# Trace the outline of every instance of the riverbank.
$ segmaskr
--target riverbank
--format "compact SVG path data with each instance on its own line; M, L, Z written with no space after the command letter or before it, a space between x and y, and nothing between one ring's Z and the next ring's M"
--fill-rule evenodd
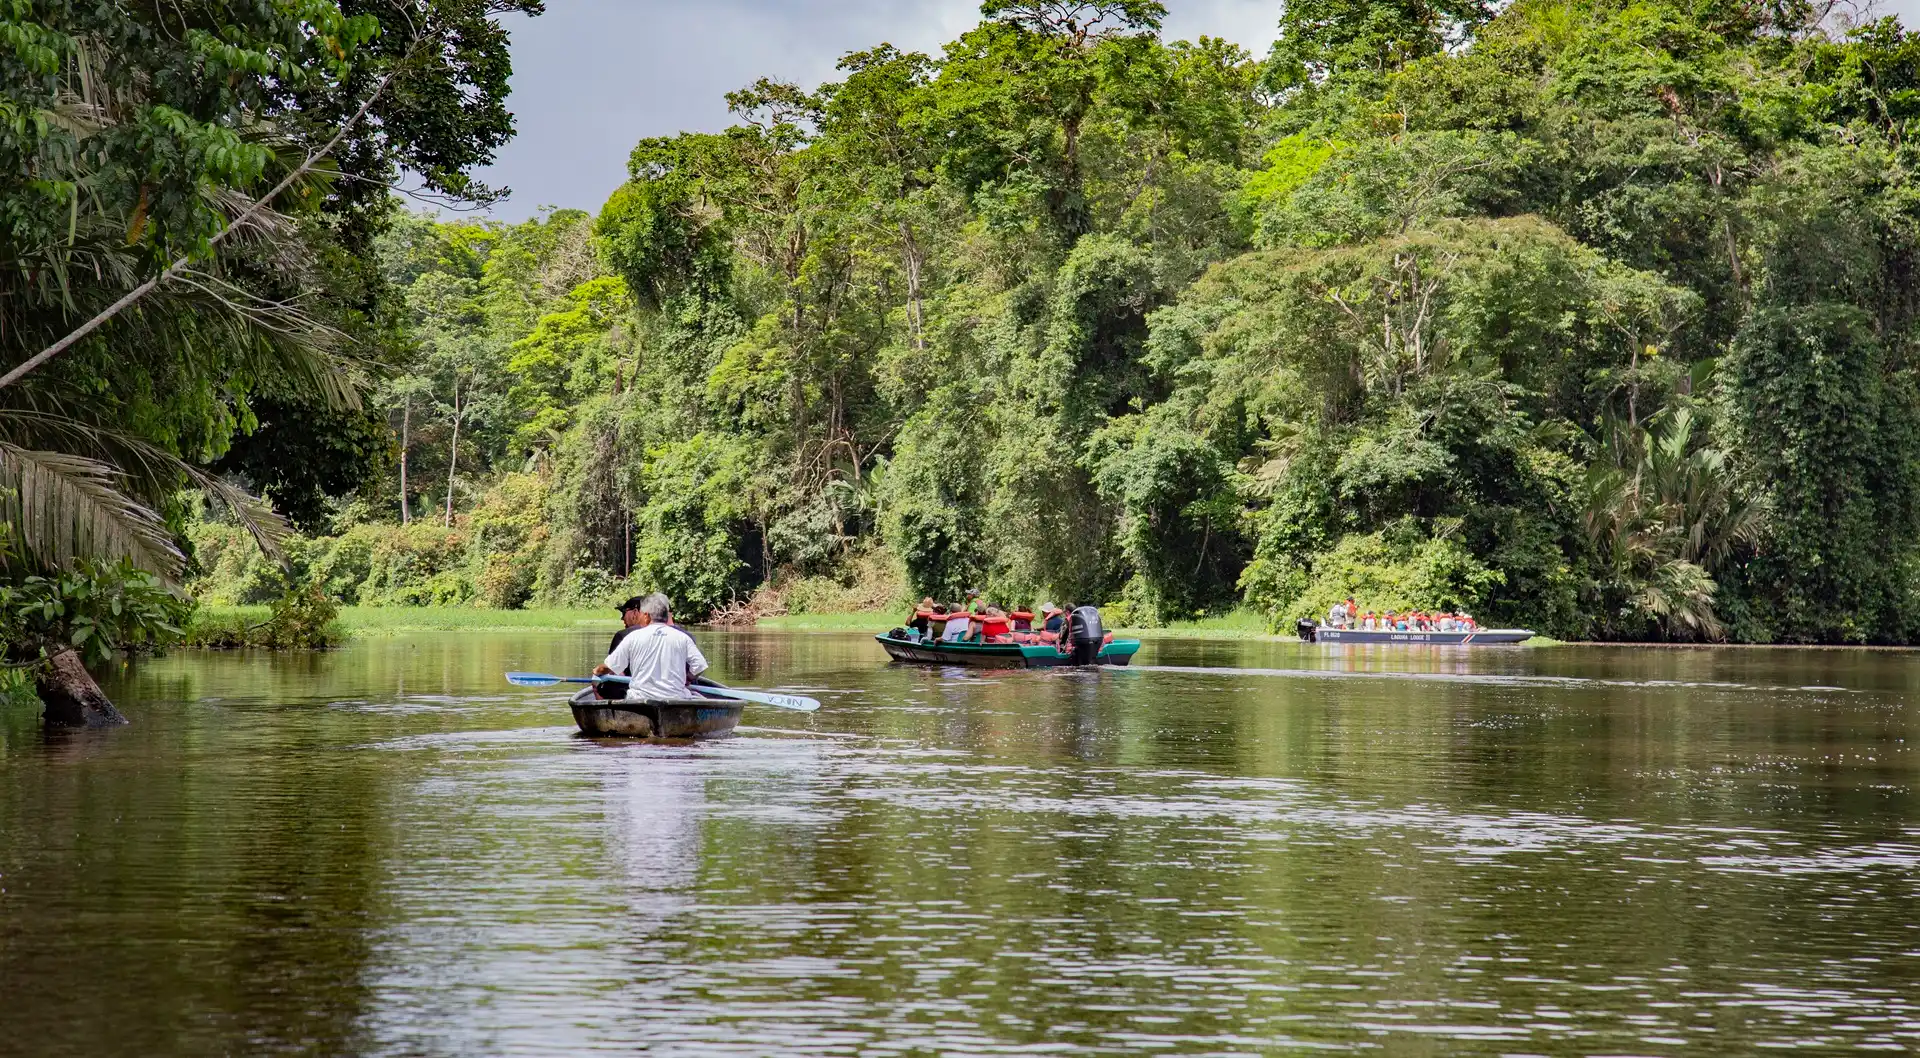
M390 637L414 632L507 630L558 631L616 627L619 619L607 609L499 610L457 607L342 607L327 627L326 637L335 644L349 639ZM196 614L186 637L188 646L221 649L257 645L256 632L273 619L270 606L203 606Z
M1268 631L1261 615L1249 612L1237 611L1230 614L1191 621L1176 622L1163 627L1145 628L1120 627L1113 629L1117 634L1149 638L1272 639L1293 638L1274 635ZM805 614L763 618L755 627L768 630L814 632L866 632L880 634L900 625L903 613L888 612L864 614Z
M570 631L617 626L617 618L607 609L555 609L499 610L465 607L342 607L328 629L338 639L380 637L423 631L513 630ZM197 612L188 637L191 646L241 646L246 630L264 625L273 617L269 606L203 607ZM803 614L764 618L755 627L763 631L882 633L900 624L900 613L858 613ZM1283 639L1268 633L1257 614L1238 613L1195 621L1179 622L1166 627L1146 629L1119 628L1116 633L1157 638Z
M328 629L329 638L336 642L352 638L381 638L417 632L444 631L572 631L614 628L619 621L607 608L502 610L462 607L342 607ZM1257 641L1292 641L1294 635L1271 633L1258 613L1238 612L1151 628L1115 628L1116 634L1145 639L1223 639ZM246 631L264 625L272 616L268 606L208 607L199 610L189 631L188 645L219 649L249 645ZM760 630L790 632L883 633L900 624L901 613L858 613L802 614L762 618L755 627ZM1527 646L1560 645L1558 641L1538 637Z

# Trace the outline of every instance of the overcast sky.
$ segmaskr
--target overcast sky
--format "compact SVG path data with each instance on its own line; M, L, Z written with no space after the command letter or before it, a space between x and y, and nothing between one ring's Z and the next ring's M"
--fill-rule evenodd
M728 124L723 95L765 75L810 87L836 78L835 64L843 54L884 43L931 53L978 21L979 0L549 0L545 16L511 23L515 69L510 107L517 116L519 134L482 178L513 189L512 197L492 211L504 220L520 220L551 204L595 211L625 178L626 158L638 138L684 131L717 131ZM1276 35L1281 0L1168 0L1167 39L1222 36L1263 57ZM1901 13L1909 25L1920 0L1899 0L1877 6Z
M835 64L843 54L885 43L932 53L978 21L979 0L548 0L545 16L511 21L515 72L510 107L517 116L518 134L482 179L514 189L512 197L493 211L504 220L522 220L547 204L596 210L624 179L627 156L639 138L683 131L717 131L728 124L723 95L766 75L811 87L836 78ZM1276 35L1279 0L1169 0L1168 39L1224 36L1263 56Z

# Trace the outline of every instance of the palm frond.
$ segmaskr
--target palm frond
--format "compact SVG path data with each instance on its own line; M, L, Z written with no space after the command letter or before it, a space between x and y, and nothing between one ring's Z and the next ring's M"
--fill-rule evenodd
M0 443L87 453L79 458L111 468L117 475L120 489L157 499L185 485L202 490L210 500L225 508L254 539L268 557L278 562L283 556L282 547L292 528L262 500L138 437L89 424L58 414L31 410L0 408Z
M185 560L160 516L121 489L126 476L109 464L75 455L29 449L0 441L0 516L15 530L21 550L46 565L64 568L83 558L125 559L170 579L180 576Z
M265 501L213 475L187 465L186 473L209 500L223 507L252 537L264 555L274 562L285 564L284 543L293 533L292 526Z
M1673 560L1663 564L1642 586L1632 601L1640 610L1661 622L1676 640L1698 637L1713 641L1725 639L1725 626L1714 610L1718 586L1706 571L1691 562Z

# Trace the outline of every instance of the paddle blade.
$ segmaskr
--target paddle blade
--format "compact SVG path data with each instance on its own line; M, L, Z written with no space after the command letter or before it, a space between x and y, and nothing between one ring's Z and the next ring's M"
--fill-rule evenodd
M507 673L506 678L509 683L516 686L529 687L550 687L566 682L563 678L553 675L529 673Z
M586 677L563 677L546 674L524 673L507 673L506 678L513 685L527 687L548 687L561 684L593 685L603 683L626 684L631 682L631 678L622 676Z
M694 689L710 697L729 699L756 703L793 711L812 712L819 710L821 703L814 699L802 696L776 694L702 685Z

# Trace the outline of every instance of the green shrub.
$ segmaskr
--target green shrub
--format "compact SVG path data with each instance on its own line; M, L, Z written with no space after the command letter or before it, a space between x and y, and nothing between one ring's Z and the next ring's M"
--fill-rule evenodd
M10 667L0 667L0 712L16 709L25 709L37 706L39 702L32 677L26 668ZM0 642L0 649L6 645Z
M255 645L255 632L264 622L255 619L256 607L238 609L230 608L215 608L203 605L192 615L183 640L184 645L198 649L233 650Z
M94 562L54 576L28 576L0 585L0 642L5 644L7 661L30 664L72 648L89 664L101 662L118 652L159 649L180 640L193 603L169 590L157 577L126 562L111 564Z
M198 573L190 585L190 593L196 600L222 606L254 605L268 602L276 595L275 578L279 572L277 566L263 555L252 536L239 525L223 522L194 521L188 525L187 536ZM301 543L296 537L290 544L296 547Z
M906 609L912 602L902 565L883 545L855 555L834 575L818 575L796 579L780 588L788 613L795 614L872 613Z
M1309 568L1264 558L1252 562L1242 583L1249 599L1265 610L1274 629L1285 629L1301 618L1319 620L1337 603L1353 597L1363 611L1407 611L1483 612L1487 601L1506 579L1500 572L1488 569L1457 543L1447 539L1393 539L1386 533L1348 534Z
M548 491L542 479L529 474L510 474L485 494L468 522L472 537L466 567L474 571L473 598L486 607L500 609L517 609L525 606L533 596L552 532L546 509Z
M590 566L575 569L566 583L558 590L556 603L560 608L583 609L615 605L635 594L629 582L599 568Z
M335 624L339 610L338 604L317 582L291 588L273 603L270 620L258 629L253 642L276 650L323 649L337 644L341 636Z
M494 553L486 556L485 565L478 582L478 601L486 607L496 609L518 609L524 607L533 595L536 578L536 566L519 555L510 553Z
M364 524L352 528L338 538L317 540L309 558L308 576L322 583L326 591L349 606L361 603L363 589L371 574L374 555L381 541L395 529L391 526Z

